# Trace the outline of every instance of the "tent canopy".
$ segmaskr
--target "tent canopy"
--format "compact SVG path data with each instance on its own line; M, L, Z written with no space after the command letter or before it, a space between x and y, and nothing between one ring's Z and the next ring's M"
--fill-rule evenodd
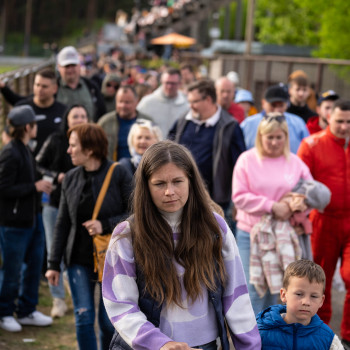
M179 33L171 33L166 35L155 38L151 40L151 43L155 45L173 45L177 47L188 47L195 44L196 40L193 38L178 34Z

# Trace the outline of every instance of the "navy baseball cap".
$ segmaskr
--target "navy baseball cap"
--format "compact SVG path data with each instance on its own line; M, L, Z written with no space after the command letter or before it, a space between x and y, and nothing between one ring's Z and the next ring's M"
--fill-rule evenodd
M334 101L338 99L339 99L339 95L334 91L333 90L330 90L326 91L321 94L320 95L317 102L318 105L321 105L322 102L327 100L331 100Z

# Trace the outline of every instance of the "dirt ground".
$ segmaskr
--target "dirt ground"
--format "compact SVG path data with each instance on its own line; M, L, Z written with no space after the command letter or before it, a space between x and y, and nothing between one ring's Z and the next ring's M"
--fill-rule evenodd
M22 331L17 333L11 333L0 329L0 350L22 350L29 349L42 350L46 349L55 350L77 350L77 345L75 331L74 317L72 303L69 294L66 299L69 309L66 315L60 319L55 319L53 325L48 327L42 327L24 326ZM51 299L48 286L46 282L41 282L38 310L47 315L50 315L51 303Z
M27 349L44 350L76 350L77 346L72 302L68 294L66 300L69 309L66 315L60 319L55 319L53 325L48 327L36 327L24 326L22 332L16 333L10 333L0 329L0 350L23 350ZM342 315L345 292L341 291L333 290L332 294L333 316L330 325L336 334L340 335L340 324ZM46 282L41 282L39 303L38 310L49 315L51 307L51 299L48 286Z

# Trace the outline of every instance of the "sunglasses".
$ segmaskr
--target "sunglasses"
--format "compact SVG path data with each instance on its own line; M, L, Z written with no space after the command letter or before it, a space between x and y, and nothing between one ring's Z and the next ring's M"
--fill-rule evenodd
M273 116L265 115L264 114L264 119L268 122L276 121L280 123L281 123L285 121L286 121L286 119L284 115Z
M154 125L150 120L140 119L141 120L136 120L136 122L135 123L140 126L142 126L153 127Z

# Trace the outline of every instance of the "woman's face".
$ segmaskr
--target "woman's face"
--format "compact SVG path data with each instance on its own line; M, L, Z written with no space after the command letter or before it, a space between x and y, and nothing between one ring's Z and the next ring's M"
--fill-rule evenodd
M71 157L72 162L74 166L84 166L90 158L90 156L92 152L89 150L82 150L82 148L77 134L74 130L70 135L69 140L69 146L67 152Z
M85 109L81 107L74 107L69 113L67 117L68 128L70 128L76 125L89 122L88 121L88 117Z
M272 158L281 156L283 153L285 145L286 139L286 135L284 131L279 128L269 133L261 135L262 146L263 150L263 154L268 157L272 157Z
M154 134L146 128L139 127L134 134L132 140L132 144L137 154L143 155L147 148L157 142L157 140Z
M175 212L184 207L188 199L189 193L189 179L184 171L173 163L169 163L156 170L148 181L148 184L151 196L154 203L158 209L170 213Z

